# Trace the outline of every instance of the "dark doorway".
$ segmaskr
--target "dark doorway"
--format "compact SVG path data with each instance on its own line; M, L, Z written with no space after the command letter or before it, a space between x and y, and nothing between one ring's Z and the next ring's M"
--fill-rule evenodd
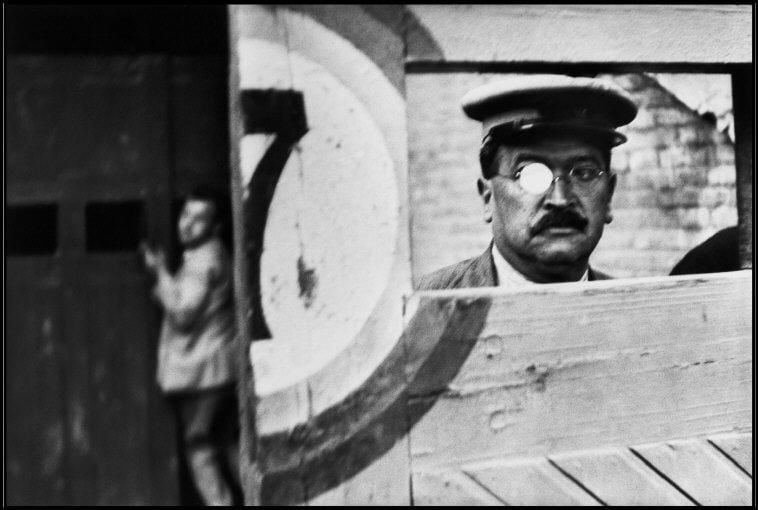
M149 298L150 283L141 266L134 246L143 237L170 247L175 243L171 204L199 180L229 187L229 168L226 7L222 6L6 6L6 200L15 244L6 253L6 439L7 498L10 505L192 504L197 502L177 456L173 419L153 379L160 314Z

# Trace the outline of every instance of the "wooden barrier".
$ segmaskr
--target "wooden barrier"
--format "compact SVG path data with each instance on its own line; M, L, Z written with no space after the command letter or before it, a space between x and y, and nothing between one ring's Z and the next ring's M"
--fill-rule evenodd
M745 73L752 59L748 6L623 6L547 8L543 6L230 6L232 173L238 258L236 280L244 362L242 376L242 466L247 504L630 503L744 502L751 486L751 425L750 270L738 274L549 285L517 292L489 289L411 294L410 222L405 75L412 71L623 72L688 70ZM752 233L752 138L737 135L741 233ZM695 459L715 474L704 482L686 459ZM752 242L742 239L743 267L751 267ZM735 101L746 105L753 85L736 88ZM741 111L738 127L751 121Z
M403 44L399 33L378 19L391 21L398 11L392 6L367 9L357 6L302 6L287 8L272 6L230 6L232 168L238 253L236 280L239 323L245 341L243 358L255 360L243 366L241 394L243 441L242 461L248 502L309 500L320 480L295 481L287 474L281 483L259 483L258 464L263 472L305 463L298 450L280 449L277 442L298 445L307 440L318 451L323 445L303 431L301 439L288 439L291 431L301 431L312 417L328 416L333 408L350 408L346 399L391 353L402 331L402 299L411 289L408 223L407 154L403 92ZM338 486L344 494L356 494L364 484L358 479ZM304 480L307 472L318 478L319 470L304 470L298 476ZM407 484L408 473L392 473ZM407 450L397 449L396 455L407 456Z
M434 301L451 297L459 301L487 299L490 304L485 323L476 336L457 338L472 348L453 379L424 385L423 390L410 395L410 447L414 503L477 504L496 502L511 504L750 504L752 490L752 339L751 270L738 273L665 279L654 278L562 285L547 285L531 291L505 292L494 289L420 293L413 298L419 308L414 320ZM425 413L416 421L414 410Z
M636 504L749 503L751 496L752 407L751 270L734 273L539 286L530 290L470 289L416 293L407 303L405 331L386 361L340 403L286 432L261 436L259 459L262 475L261 502L270 504L299 503L530 504Z
M419 23L410 28L423 27L423 34L416 31L408 36L408 59L412 62L547 62L570 63L605 62L670 63L742 63L751 61L750 41L751 37L750 7L743 5L718 6L692 5L562 5L409 5L408 10Z

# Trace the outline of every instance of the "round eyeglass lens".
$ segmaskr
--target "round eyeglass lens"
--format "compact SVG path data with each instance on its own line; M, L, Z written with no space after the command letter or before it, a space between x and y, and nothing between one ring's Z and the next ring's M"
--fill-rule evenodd
M545 164L539 163L529 163L520 170L519 177L519 183L522 188L529 193L538 194L545 192L551 185L553 181L553 173Z

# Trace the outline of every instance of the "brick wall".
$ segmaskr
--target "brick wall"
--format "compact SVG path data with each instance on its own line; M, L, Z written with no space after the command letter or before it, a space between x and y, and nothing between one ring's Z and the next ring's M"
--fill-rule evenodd
M629 277L667 274L676 262L692 247L719 230L737 223L734 156L733 146L728 136L687 106L650 76L636 74L607 76L629 92L641 109L634 122L622 129L630 141L612 151L612 168L619 176L613 201L614 221L606 227L604 236L591 258L593 266L619 277ZM498 78L495 74L446 73L408 75L407 81L410 181L412 259L414 278L445 265L479 254L486 248L491 237L490 226L483 221L481 202L476 190L478 171L478 147L482 135L480 125L462 114L459 99L471 88Z

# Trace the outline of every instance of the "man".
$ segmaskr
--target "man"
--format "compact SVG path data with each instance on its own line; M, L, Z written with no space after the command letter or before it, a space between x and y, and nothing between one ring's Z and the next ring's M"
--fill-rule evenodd
M157 381L176 413L183 449L197 488L205 503L209 505L231 505L238 501L238 422L236 398L235 336L236 332L232 294L231 263L227 252L219 238L222 200L212 189L196 188L186 199L178 221L178 237L184 250L181 266L173 276L167 268L163 252L142 246L145 265L157 279L153 294L164 310L158 355Z
M614 85L594 79L552 75L536 75L530 77L495 82L473 90L463 97L463 109L468 116L482 122L484 137L480 153L481 176L476 185L483 201L485 221L492 224L493 241L482 255L441 269L422 278L418 286L419 290L492 286L510 286L603 279L610 277L590 267L589 257L602 236L604 225L612 221L611 202L617 179L610 169L610 149L624 142L626 138L614 129L633 121L638 108L623 91Z

